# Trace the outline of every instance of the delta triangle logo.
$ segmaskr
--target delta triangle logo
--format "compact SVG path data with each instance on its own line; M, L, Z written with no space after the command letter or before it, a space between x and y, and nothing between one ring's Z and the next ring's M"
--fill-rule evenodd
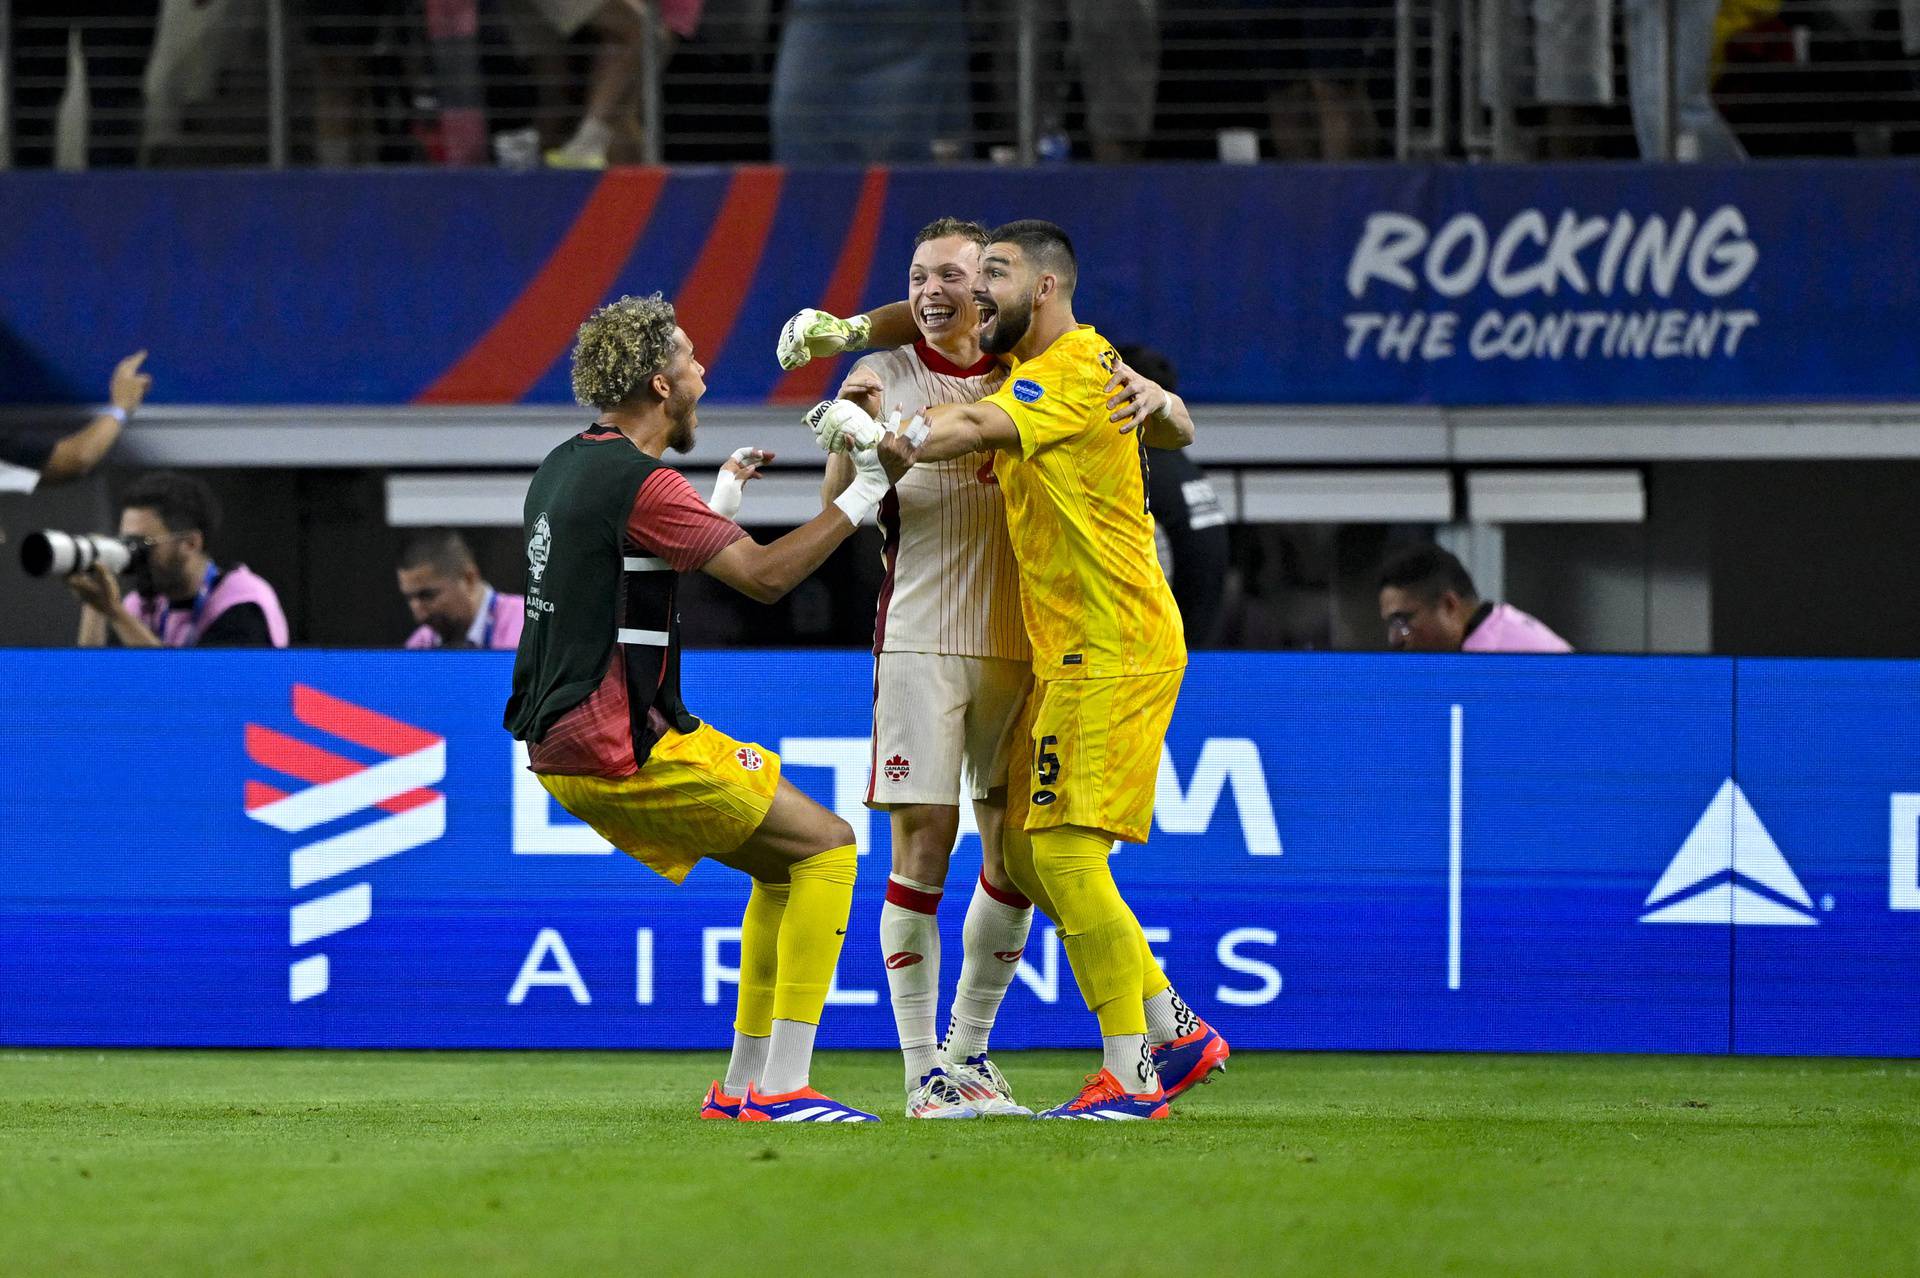
M1737 784L1730 777L1722 786L1644 902L1650 909L1639 918L1642 923L1692 923L1724 925L1817 925L1813 903L1778 846Z

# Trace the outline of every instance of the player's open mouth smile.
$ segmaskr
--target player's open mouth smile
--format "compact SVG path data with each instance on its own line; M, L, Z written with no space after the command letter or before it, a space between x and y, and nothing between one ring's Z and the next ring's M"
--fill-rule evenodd
M943 327L953 319L956 313L955 308L943 304L931 303L922 307L920 314L921 320L926 326L935 328Z
M975 301L978 312L980 328L984 330L990 327L997 314L997 308L993 302L976 295Z

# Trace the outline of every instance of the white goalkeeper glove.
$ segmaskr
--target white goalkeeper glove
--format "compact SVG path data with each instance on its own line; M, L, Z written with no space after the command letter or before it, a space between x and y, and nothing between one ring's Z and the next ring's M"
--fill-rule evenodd
M802 367L813 358L835 356L846 350L865 348L870 336L871 321L865 315L843 320L823 311L809 308L800 311L788 320L781 330L777 346L777 357L782 368L789 371Z
M774 455L752 447L742 447L735 450L716 475L715 482L707 504L712 511L728 519L734 518L741 508L745 483L759 473L759 467L772 459Z
M852 401L836 399L822 401L807 413L803 419L824 451L831 453L874 448L885 429Z

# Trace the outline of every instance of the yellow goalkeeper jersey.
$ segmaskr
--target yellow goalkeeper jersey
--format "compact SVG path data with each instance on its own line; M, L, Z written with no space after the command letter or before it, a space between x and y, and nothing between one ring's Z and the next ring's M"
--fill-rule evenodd
M1156 556L1154 528L1146 497L1146 450L1138 432L1124 434L1109 419L1105 389L1118 358L1110 342L1083 324L1028 361L1015 361L1006 384L984 401L1004 409L1019 430L1018 455L996 454L996 475L1002 486L1011 541L1018 562L1024 619L1032 646L1034 676L1043 679L1087 679L1160 673L1185 667L1186 652L1180 615Z

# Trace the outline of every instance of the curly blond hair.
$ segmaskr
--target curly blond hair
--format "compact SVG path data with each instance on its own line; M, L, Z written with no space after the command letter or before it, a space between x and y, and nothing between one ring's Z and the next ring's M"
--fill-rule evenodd
M578 403L604 411L627 403L640 393L649 378L665 369L671 358L676 321L674 307L658 292L643 298L623 296L593 312L580 327L572 357L572 387Z

